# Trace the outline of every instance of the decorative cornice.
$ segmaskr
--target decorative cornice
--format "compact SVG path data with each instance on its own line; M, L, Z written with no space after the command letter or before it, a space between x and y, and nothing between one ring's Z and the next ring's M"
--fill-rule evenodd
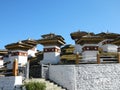
M44 48L44 52L60 52L60 49L56 48Z
M11 52L11 56L28 56L27 52Z
M98 46L86 46L81 49L84 51L98 51Z

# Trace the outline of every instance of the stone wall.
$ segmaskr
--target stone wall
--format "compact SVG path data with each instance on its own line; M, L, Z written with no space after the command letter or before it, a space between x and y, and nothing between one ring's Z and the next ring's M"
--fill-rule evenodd
M54 65L50 66L49 72L50 72L49 78L59 84L65 87L69 90L120 90L120 64L82 64L80 65Z
M22 77L20 76L12 76L8 77L0 77L0 90L19 90L14 88L18 88L21 84L22 86Z
M85 64L87 65L82 65L76 66L76 80L77 90L120 90L120 64L98 64L100 65L96 64L88 64L90 65Z

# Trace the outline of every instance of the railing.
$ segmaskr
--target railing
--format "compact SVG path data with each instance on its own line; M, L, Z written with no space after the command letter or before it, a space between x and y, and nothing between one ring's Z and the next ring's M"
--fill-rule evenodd
M47 65L41 64L41 78L49 79L49 65Z
M80 60L78 55L76 55L76 60L75 58L76 64L80 63L78 64L82 63L80 64L85 63L90 63L88 64L93 63L98 63L96 64L105 63L120 63L120 54L119 53L111 56L112 55L106 55L108 56L101 54L98 53L96 56L90 56L85 58L82 56L81 55L82 59L81 58ZM93 58L93 59L97 59L92 61L93 60L90 60Z

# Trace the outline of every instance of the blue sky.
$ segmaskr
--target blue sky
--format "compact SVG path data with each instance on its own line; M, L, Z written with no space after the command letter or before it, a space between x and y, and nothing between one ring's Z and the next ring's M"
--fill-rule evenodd
M13 43L18 41L27 39L28 38L36 39L40 39L42 34L53 33L61 35L64 37L67 44L74 44L74 42L70 37L70 33L73 32L80 30L83 31L98 33L103 32L107 32L107 31L116 33L120 33L119 28L120 30L120 0L0 0L0 32L1 30L0 37L0 49L4 49L4 46L7 44Z

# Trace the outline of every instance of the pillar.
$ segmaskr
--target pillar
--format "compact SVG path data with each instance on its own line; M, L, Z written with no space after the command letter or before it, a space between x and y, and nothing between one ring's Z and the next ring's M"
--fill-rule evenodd
M18 74L18 62L16 58L13 63L13 76L17 76Z
M76 56L76 62L74 63L79 64L79 53L77 51Z
M120 63L120 52L118 52L118 63Z
M26 65L26 69L25 74L26 79L29 79L29 65L30 61L29 59Z
M97 64L98 64L102 63L100 61L100 53L98 51L97 56Z

